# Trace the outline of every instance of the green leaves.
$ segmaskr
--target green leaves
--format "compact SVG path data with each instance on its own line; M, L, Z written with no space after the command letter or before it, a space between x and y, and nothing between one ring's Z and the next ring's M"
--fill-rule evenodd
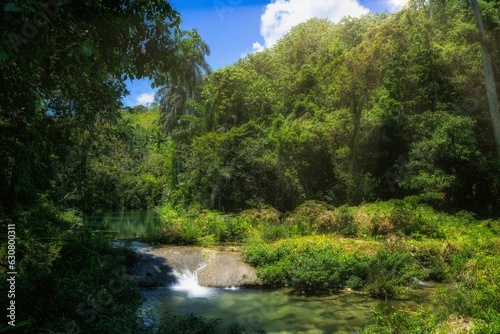
M93 1L83 2L44 2L28 1L8 2L4 4L5 21L1 28L0 66L2 91L0 95L0 121L2 125L0 141L6 156L1 158L0 179L2 189L9 189L0 199L12 208L17 200L27 203L39 192L51 191L61 198L76 198L86 191L85 183L90 155L94 154L103 143L95 137L104 124L114 122L125 91L124 78L162 77L170 72L177 60L173 58L176 48L171 38L171 29L179 24L177 14L166 1L147 2L136 0L122 4ZM41 20L42 16L50 16L50 24ZM57 170L50 167L55 164L62 166ZM107 182L97 183L106 188ZM28 20L21 21L24 13ZM60 162L50 156L60 157Z
M1 51L0 54L0 63L8 59L9 59L9 55L5 52Z
M455 187L460 187L459 181L460 177L460 167L464 168L474 164L481 155L478 146L475 131L475 121L468 117L454 115L440 111L435 113L426 113L411 117L408 126L415 130L407 133L413 138L410 150L409 161L400 167L405 174L399 183L404 187L410 189L417 189L427 193L446 191L450 191Z
M360 252L354 253L346 249L333 238L321 238L298 238L282 240L272 244L264 243L253 243L247 246L245 251L247 260L257 267L258 273L265 283L274 286L289 286L301 291L333 291L349 287L364 288L375 297L385 299L393 298L395 295L414 284L414 277L422 277L423 273L417 262L409 252L393 252L383 249L379 249L376 254L364 255Z

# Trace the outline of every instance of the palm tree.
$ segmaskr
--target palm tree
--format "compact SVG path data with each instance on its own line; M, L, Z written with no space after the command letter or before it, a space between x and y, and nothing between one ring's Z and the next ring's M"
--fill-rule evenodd
M177 46L176 59L177 67L170 76L168 80L168 84L159 90L156 97L160 103L161 120L165 131L171 131L176 125L180 117L189 113L189 108L185 108L189 99L196 100L196 89L199 82L205 73L209 73L211 69L204 56L210 55L210 50L208 44L202 40L196 29L189 31L175 31L174 38Z
M187 100L186 94L186 90L184 87L177 85L167 85L156 93L156 97L160 102L160 122L163 126L164 132L169 132L174 129L176 124L179 119L184 113Z
M204 56L210 56L210 49L207 43L201 39L201 37L195 28L191 31L185 31L180 34L180 56L184 61L185 68L183 68L182 78L181 84L187 88L186 95L195 100L195 93L197 84L205 73L209 73L211 69Z
M175 55L177 67L169 77L165 86L158 91L156 97L160 104L160 121L163 126L163 130L169 133L171 137L177 140L181 146L176 149L177 171L177 175L180 174L181 159L183 148L183 138L186 133L192 131L198 122L192 118L197 118L190 115L189 100L196 101L196 88L205 73L209 73L211 69L204 56L210 55L210 50L208 44L202 40L196 29L189 31L184 31L176 30L174 36L175 44L177 47L177 51ZM178 126L183 126L187 129L180 128L179 131L175 131Z
M167 142L166 136L165 136L164 132L161 131L161 129L157 129L150 134L148 136L148 142L152 144L152 145L156 145L158 151L163 143L165 145Z

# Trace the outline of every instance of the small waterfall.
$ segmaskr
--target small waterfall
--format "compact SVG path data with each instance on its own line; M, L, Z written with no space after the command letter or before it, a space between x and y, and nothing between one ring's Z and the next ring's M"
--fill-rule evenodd
M139 280L140 286L144 288L166 287L170 290L184 292L189 297L201 297L219 295L221 289L230 290L239 290L239 286L254 285L260 285L255 269L241 261L241 254L233 252L226 252L196 247L159 247L138 245L135 249L141 259L134 269L134 274Z
M198 280L198 272L207 265L204 263L194 271L185 268L178 270L174 270L177 282L170 287L173 291L182 291L187 293L188 297L195 298L204 297L208 297L216 293L216 289L199 285Z

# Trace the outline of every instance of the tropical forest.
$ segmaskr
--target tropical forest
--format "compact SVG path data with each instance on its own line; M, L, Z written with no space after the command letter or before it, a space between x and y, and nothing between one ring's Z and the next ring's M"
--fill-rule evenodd
M232 64L213 71L207 60L211 50L197 29L181 30L182 15L170 1L137 0L119 1L60 1L2 0L0 34L0 256L2 319L0 333L326 333L500 333L500 3L495 0L410 0L401 11L373 13L334 22L316 17L295 26L273 46L244 55ZM147 212L155 217L142 235L118 237L102 222L89 226L89 218L107 212ZM157 90L153 104L124 106L127 81L149 77ZM245 283L202 283L206 279L219 282L229 270L215 260L234 261L245 270ZM175 290L159 278L181 282L189 276L203 296ZM180 262L194 265L189 273L180 269ZM215 265L212 273L197 271Z

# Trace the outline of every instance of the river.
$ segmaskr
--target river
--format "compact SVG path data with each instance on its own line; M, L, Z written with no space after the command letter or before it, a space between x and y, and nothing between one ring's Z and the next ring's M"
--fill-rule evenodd
M188 289L181 289L174 287L141 290L141 294L145 300L143 305L144 309L150 309L156 317L165 312L177 315L193 313L203 315L209 318L217 318L223 321L223 327L237 323L248 330L255 330L262 329L269 333L354 333L359 329L374 322L373 309L385 307L416 309L418 303L414 301L396 301L386 302L370 298L366 295L354 294L338 294L326 296L298 295L287 289L250 289L246 288L232 289L208 288L195 288L195 293ZM420 302L425 302L431 289L421 290Z
M365 295L352 293L321 296L296 294L289 289L223 288L215 288L203 287L198 284L196 274L192 273L178 273L177 282L173 285L151 289L139 289L144 300L142 311L150 311L153 317L159 318L165 311L178 316L192 313L222 320L222 328L236 323L249 330L263 329L268 333L354 333L359 329L374 322L373 309L383 307L416 309L419 304L429 303L430 294L435 288L431 285L422 285L412 300L386 302L371 298ZM154 212L141 210L110 212L89 217L85 220L87 225L95 231L102 231L120 239L140 238L152 227L157 218ZM134 249L140 252L142 247L148 247L148 245L134 242Z

